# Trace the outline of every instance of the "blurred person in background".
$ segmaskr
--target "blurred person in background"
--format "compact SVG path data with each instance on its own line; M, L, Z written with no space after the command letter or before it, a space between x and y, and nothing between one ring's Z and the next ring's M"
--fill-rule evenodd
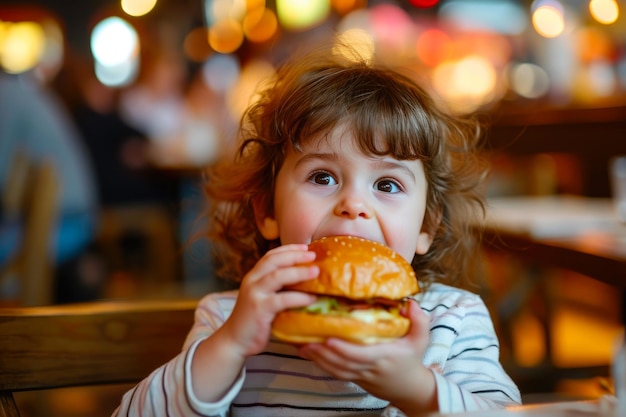
M171 51L165 46L161 49L144 52L142 59L142 68L137 82L121 93L120 98L120 114L130 125L143 132L157 146L166 146L168 140L181 130L184 116L184 87L187 75L184 60L177 52Z
M146 133L126 122L121 116L119 110L119 89L102 84L97 78L92 68L81 60L77 59L61 74L65 79L72 79L64 87L60 87L63 96L67 98L72 90L76 94L68 103L95 170L100 206L105 207L141 204L170 204L176 200L177 192L175 183L170 176L164 175L162 171L155 169L151 161L151 150L150 141Z
M50 89L35 78L32 72L15 75L0 72L0 191L5 188L12 159L21 151L35 163L45 161L52 162L60 181L57 205L58 214L50 243L50 256L55 263L56 302L81 301L97 297L101 283L97 274L83 274L89 268L84 268L85 255L94 238L96 227L97 198L93 172L79 133L62 103ZM4 264L10 257L9 251L18 245L17 240L0 245L5 248L5 254L0 256Z
M173 224L178 206L178 177L156 167L152 161L152 144L145 132L134 127L121 117L119 109L120 88L106 86L97 79L93 67L77 56L61 73L58 88L67 102L80 132L95 170L101 217L101 230L98 237L98 245L110 271L136 276L144 274L151 262L148 247L151 239L156 238L143 222L149 223L157 215L159 224L166 224L165 229L174 229ZM174 240L174 233L165 232L169 241Z
M7 189L13 161L18 155L23 156L31 165L51 164L58 181L54 222L49 243L49 260L53 266L54 290L50 301L59 303L90 300L98 297L104 280L103 271L92 246L96 235L98 202L93 170L79 132L60 96L54 89L53 84L67 56L66 29L62 21L52 9L40 5L19 3L0 6L0 20L4 22L5 35L0 44L3 60L0 69L0 193L4 194ZM23 218L13 219L1 215L0 242L0 265L4 271L9 271L5 266L13 262L24 239L25 225ZM15 298L20 290L20 278L6 273L0 292L0 298ZM32 57L22 69L11 68L11 62L25 64L24 57ZM41 36L41 49L37 54L37 37ZM36 30L27 36L24 27Z

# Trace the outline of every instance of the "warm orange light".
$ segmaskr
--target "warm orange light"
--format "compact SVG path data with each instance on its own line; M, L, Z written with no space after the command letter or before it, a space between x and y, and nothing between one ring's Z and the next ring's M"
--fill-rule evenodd
M121 7L124 12L131 16L143 16L152 11L156 4L158 0L121 0Z
M278 21L276 16L272 10L265 8L261 8L254 10L247 13L242 25L245 36L251 41L259 43L269 40L277 32L278 26Z
M564 17L562 8L558 7L558 3L550 2L541 5L534 10L532 14L532 22L534 27L538 34L547 38L553 38L562 34L565 26Z
M209 44L213 50L222 53L231 53L238 49L243 42L244 37L242 28L240 23L233 19L222 19L214 24L209 30Z
M454 48L450 38L444 31L437 29L428 29L419 35L416 42L416 52L419 59L425 64L429 66L435 66L445 60L451 58L454 51Z
M366 0L331 0L331 7L335 10L341 15L344 15L358 8L362 8L366 6Z
M589 9L591 14L594 19L600 23L605 24L611 24L618 20L619 14L619 6L616 0L591 0L589 3Z
M45 33L43 27L37 22L23 21L15 23L7 23L2 25L2 41L0 44L0 64L7 72L14 73L20 73L32 69L39 63L45 48Z
M600 59L611 59L614 51L613 43L609 35L604 31L599 28L588 27L579 30L576 34L577 43L576 43L578 54L583 62L588 63Z

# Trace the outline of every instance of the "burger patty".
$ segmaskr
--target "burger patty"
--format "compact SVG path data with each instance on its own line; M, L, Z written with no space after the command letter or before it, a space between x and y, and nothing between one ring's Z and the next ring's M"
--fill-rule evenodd
M343 297L338 297L318 296L317 300L312 304L296 309L301 311L313 314L342 315L359 315L370 311L375 312L380 315L389 314L397 316L406 300L392 300L380 298L376 298L367 300L355 300Z

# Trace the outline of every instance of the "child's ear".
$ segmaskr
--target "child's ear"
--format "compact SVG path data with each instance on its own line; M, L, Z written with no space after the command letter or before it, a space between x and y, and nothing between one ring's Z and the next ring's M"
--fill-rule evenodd
M274 240L279 238L279 233L277 221L272 217L268 216L261 219L257 219L257 226L263 237L267 240Z
M253 203L253 207L255 215L255 221L258 229L263 237L267 240L274 240L279 238L279 233L278 226L277 222L273 216L268 214L266 205L260 200L255 200Z
M422 231L418 236L418 238L416 250L416 254L421 255L423 255L427 253L433 241L433 236L432 234L428 232Z
M434 237L441 221L442 215L441 211L439 211L432 221L432 225L428 220L430 219L425 218L422 225L422 229L418 236L418 238L416 250L416 254L423 255L427 253L434 239Z

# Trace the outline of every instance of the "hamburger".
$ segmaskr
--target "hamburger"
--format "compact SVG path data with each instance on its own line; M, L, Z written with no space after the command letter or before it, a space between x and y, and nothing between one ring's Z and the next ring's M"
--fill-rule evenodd
M365 239L351 236L332 236L313 241L309 246L310 250L316 252L316 259L311 263L320 267L319 277L287 287L287 289L311 293L317 296L316 302L307 306L278 312L272 324L272 334L276 339L297 344L322 342L329 337L335 337L362 344L371 344L391 341L403 336L408 332L410 320L400 314L406 297L419 292L416 276L410 264L401 256L383 244Z

